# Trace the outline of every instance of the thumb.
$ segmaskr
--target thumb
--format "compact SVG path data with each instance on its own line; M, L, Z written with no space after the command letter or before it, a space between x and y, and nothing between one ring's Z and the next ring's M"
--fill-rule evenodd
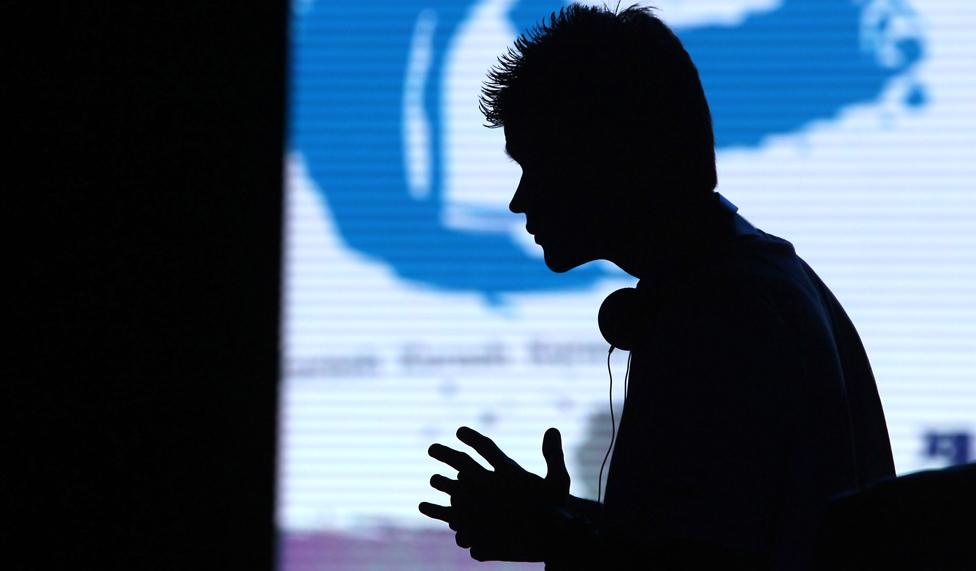
M570 477L566 467L562 447L560 432L555 428L549 428L544 435L543 446L543 454L545 458L547 466L546 482L555 488L556 491L561 494L568 494L570 486Z

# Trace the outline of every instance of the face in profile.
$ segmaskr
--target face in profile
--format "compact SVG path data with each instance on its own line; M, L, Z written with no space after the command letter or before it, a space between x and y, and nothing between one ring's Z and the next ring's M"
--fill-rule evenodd
M553 272L562 273L591 261L605 258L601 245L605 240L607 231L604 198L608 198L589 163L568 158L565 154L555 151L555 146L505 125L506 150L522 169L522 176L509 206L511 212L526 215L526 229L543 249L546 264Z

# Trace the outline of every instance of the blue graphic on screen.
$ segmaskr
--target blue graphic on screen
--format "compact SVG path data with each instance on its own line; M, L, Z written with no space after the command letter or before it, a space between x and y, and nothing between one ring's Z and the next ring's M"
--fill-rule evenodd
M610 273L606 268L591 263L566 274L553 274L539 259L531 257L509 234L463 231L443 225L444 185L442 99L448 48L458 29L479 2L452 0L388 0L364 2L315 2L293 20L292 147L304 156L307 168L335 218L336 229L347 246L391 267L401 279L445 291L478 292L495 303L505 293L586 288ZM767 136L797 132L814 121L829 120L850 105L878 100L891 78L909 75L924 53L923 39L915 27L893 26L894 20L913 22L911 10L901 1L859 2L852 0L783 0L774 10L749 15L736 25L709 25L676 30L698 66L713 115L717 149L758 147ZM402 101L410 48L420 15L434 13L437 19L430 38L431 55L423 90L423 111L429 124L430 189L420 198L410 194L404 159ZM507 14L514 29L522 32L564 4L547 0L521 0ZM926 104L925 90L916 84L906 92L904 104L917 107ZM791 41L780 41L787 29ZM498 190L511 195L515 188Z
M941 459L949 465L959 465L967 463L973 459L971 450L973 440L972 435L964 431L941 432L937 431L929 431L924 434L925 446L925 455L930 458Z

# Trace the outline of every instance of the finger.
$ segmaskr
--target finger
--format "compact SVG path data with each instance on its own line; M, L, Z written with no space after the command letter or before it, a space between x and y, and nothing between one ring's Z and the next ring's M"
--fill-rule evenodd
M460 475L456 481L438 474L434 474L430 479L430 485L434 488L447 493L451 498L451 507L460 509L454 510L453 518L458 521L463 515L459 510L464 510L477 509L478 502L473 494L473 490L460 482ZM488 501L488 496L483 493L480 497L481 501Z
M450 495L455 495L459 492L458 480L454 480L438 474L434 474L430 479L430 485L436 489L444 492Z
M457 430L456 434L459 440L473 448L493 466L496 470L503 471L510 470L518 464L509 457L489 438L470 428L462 426Z
M521 561L516 554L526 551L511 543L512 539L501 536L494 530L477 526L464 527L464 536L461 540L470 545L470 554L472 558L481 561Z
M468 548L472 546L471 540L468 534L459 530L456 534L456 542L459 547L464 548Z
M421 502L418 506L420 512L429 517L443 521L452 524L454 519L453 508L438 505L427 502Z
M467 472L474 476L478 476L482 473L487 473L487 470L465 453L450 448L441 444L435 443L430 446L427 453L434 458L448 464L460 472Z
M545 479L549 483L554 484L556 489L561 492L568 492L570 484L570 477L565 463L560 434L557 428L549 428L545 433L542 447L547 466L547 473Z
M479 562L494 561L499 560L497 561L507 560L498 554L500 552L494 551L490 548L478 546L475 546L470 549L469 553L472 558Z

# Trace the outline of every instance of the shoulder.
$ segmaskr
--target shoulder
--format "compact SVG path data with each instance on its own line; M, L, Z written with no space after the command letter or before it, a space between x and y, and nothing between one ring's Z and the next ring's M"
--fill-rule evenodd
M742 245L712 263L677 277L662 291L655 308L655 342L671 346L674 352L685 351L687 347L696 347L714 358L722 358L737 362L764 360L773 367L778 361L795 364L808 338L826 334L822 308L797 256L791 247L768 250L763 246Z
M767 276L744 264L724 261L717 264L677 277L661 294L657 308L660 319L680 328L706 325L712 330L738 329L754 327L760 323L770 327L781 321L777 308L786 303L799 292L792 284Z
M775 236L765 234L758 238L737 241L724 250L709 263L683 277L678 288L680 297L686 303L694 299L700 306L703 317L712 316L713 320L724 316L734 319L748 319L752 322L790 327L821 315L823 308L815 287L804 268L804 263L798 256L790 243Z

